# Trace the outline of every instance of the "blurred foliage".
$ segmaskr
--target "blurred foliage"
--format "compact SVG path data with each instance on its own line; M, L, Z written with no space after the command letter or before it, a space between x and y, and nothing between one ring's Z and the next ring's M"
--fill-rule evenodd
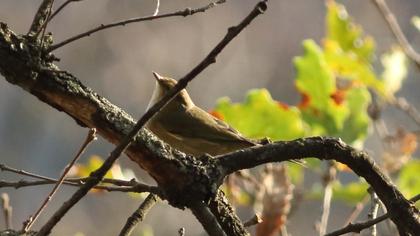
M79 163L72 167L72 168L69 174L71 176L83 178L89 176L89 174L97 169L102 165L104 161L101 157L96 155L91 155L93 156L90 156L87 163L83 164ZM130 169L122 169L120 165L118 164L114 164L112 168L107 172L104 178L111 178L125 180L130 180L134 178L135 178L134 172Z
M419 16L415 16L412 18L412 22L415 27L420 31L420 18Z
M396 92L401 88L403 82L407 75L407 59L403 51L398 47L394 47L387 53L381 56L381 62L384 68L384 70L381 76L383 82L385 86L386 93L389 97L393 97Z
M362 201L367 194L367 190L369 186L365 181L353 182L347 184L343 184L338 181L335 181L332 186L333 192L333 198L335 199L351 205L354 205ZM324 187L320 184L313 185L311 191L305 196L309 199L319 199L323 197L324 191Z
M420 160L411 160L408 164L403 167L400 172L397 180L397 184L402 192L409 198L413 197L418 194L419 194L420 186Z
M375 57L375 42L372 37L365 35L361 26L355 24L343 6L332 1L327 1L326 34L321 45L310 39L303 41L304 54L293 59L296 72L295 81L297 92L301 94L301 102L296 105L287 105L280 101L275 101L266 89L255 89L249 92L243 103L233 103L227 98L222 98L218 101L212 114L225 121L248 137L258 139L267 137L273 140L289 140L307 136L321 135L338 137L355 147L362 148L367 135L371 120L367 112L371 99L371 91L378 95L378 98L384 101L392 101L396 92L401 88L403 82L407 75L407 60L405 55L399 47L395 47L380 57L383 68L382 72L378 73L374 71L373 64ZM334 199L354 204L361 200L365 196L368 185L362 181L353 182L343 185L337 180L334 185ZM420 192L420 182L416 173L420 170L419 163L412 163L402 168L398 182L408 196ZM303 181L303 168L295 165L289 165L289 173L293 182L300 185ZM308 168L319 171L319 161L312 159L308 161ZM338 171L349 171L342 165L337 165ZM320 197L321 192L314 191L308 195ZM413 17L413 23L417 25L420 21Z
M91 172L95 171L102 165L104 161L101 157L96 155L91 155L86 164L80 163L75 164L71 169L69 173L69 177L73 177L84 178L89 176ZM112 179L116 179L129 181L133 179L137 179L134 173L131 169L127 168L123 168L116 162L112 167L106 174L104 178ZM134 198L143 199L148 193L138 193L130 192L129 195ZM105 190L93 189L89 192L94 193L100 193ZM108 184L100 184L103 185L110 185Z
M152 236L154 235L153 230L150 226L146 225L144 227L143 225L139 231L140 231L140 232L136 234L132 234L134 235L143 236Z

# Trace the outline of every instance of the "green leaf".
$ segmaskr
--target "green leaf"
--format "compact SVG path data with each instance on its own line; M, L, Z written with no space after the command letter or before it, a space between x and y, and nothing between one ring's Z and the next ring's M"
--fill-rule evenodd
M304 124L301 119L299 110L295 107L287 107L273 100L267 89L251 90L247 96L244 103L233 103L227 98L223 98L219 100L216 106L215 111L221 115L226 122L249 138L263 138L267 137L273 140L289 140L304 136L305 132Z
M290 178L292 182L292 183L300 185L303 183L304 177L304 167L300 165L293 163L287 163L288 165L287 164L288 170L287 168L287 173ZM305 164L306 166L306 163Z
M313 40L306 40L303 42L304 52L304 56L294 58L294 64L297 70L296 85L299 91L308 95L310 99L310 106L320 110L325 110L325 108L329 106L330 95L335 92L335 79L325 60L322 50Z
M331 97L336 91L335 78L326 61L322 49L311 40L306 40L303 42L304 50L304 55L300 57L296 57L294 61L297 73L296 80L296 86L298 89L308 100L304 106L301 106L303 113L304 120L311 126L313 135L322 135L335 133L343 127L344 121L348 115L348 110L347 108L336 103Z
M150 226L146 225L143 226L143 228L142 226L138 235L141 236L152 236L154 235L153 230Z
M327 14L326 18L327 26L327 40L336 41L344 52L349 52L353 54L361 60L361 61L368 62L372 60L375 44L371 37L366 37L363 35L363 31L360 26L355 24L349 16L344 6L336 3L333 1L327 1Z
M348 184L344 185L343 185L338 182L335 183L333 187L333 200L338 200L346 203L355 204L359 203L366 196L369 185L365 182L363 181L359 181L361 182L352 182Z
M410 162L405 165L404 166L401 170L398 177L397 184L399 188L407 198L413 197L418 194L420 193L420 160L411 160Z
M333 1L329 1L327 4L327 36L323 41L325 57L330 68L335 75L341 78L348 79L353 81L375 89L380 95L385 96L384 86L382 81L378 80L376 75L372 68L371 62L374 55L375 45L374 40L370 37L364 35L362 28L354 23L352 19L348 16L347 12L343 5L338 4Z
M363 87L357 87L359 88L354 88L348 91L346 98L346 106L350 109L349 115L345 121L343 127L336 135L344 140L345 142L350 143L361 148L365 139L367 135L370 119L367 113L367 108L371 101L371 97L367 89Z
M354 205L360 202L366 196L369 185L363 181L357 182L353 182L343 185L338 181L333 182L333 191L332 200L336 201L340 201L349 204ZM323 198L325 188L319 184L315 184L310 192L307 197L311 199L319 199Z
M404 52L398 47L393 47L391 51L381 56L381 60L384 70L382 74L382 78L384 82L386 93L388 97L393 97L396 92L401 88L403 82L407 75L407 59Z
M355 56L356 54L351 52L346 52L342 50L336 41L325 39L324 42L325 57L330 68L336 76L353 81L353 84L362 84L366 86L370 87L374 89L383 96L385 96L385 92L383 82L377 78L377 77L371 66L371 64L366 62Z

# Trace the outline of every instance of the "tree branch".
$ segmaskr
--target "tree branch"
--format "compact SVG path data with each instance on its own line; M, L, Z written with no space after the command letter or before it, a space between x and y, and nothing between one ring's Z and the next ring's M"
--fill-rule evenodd
M248 236L250 235L230 204L229 203L223 192L219 190L214 198L211 198L208 204L210 209L227 235L232 236Z
M77 203L90 189L100 182L107 171L123 151L129 146L127 152L129 157L143 168L168 192L186 191L186 187L191 181L191 174L189 169L183 169L178 166L185 163L189 168L194 161L190 160L181 153L174 152L168 153L163 151L167 146L143 128L130 146L132 139L148 120L166 104L196 76L211 64L215 62L216 57L224 48L234 38L256 17L264 12L267 7L265 1L260 1L245 19L238 25L229 29L226 35L207 56L204 60L197 65L194 69L181 79L175 87L160 101L147 111L135 126L131 117L121 110L83 85L69 73L58 71L56 66L49 61L35 60L32 55L39 55L36 48L22 37L16 35L0 22L0 57L6 59L0 61L0 72L9 82L19 85L45 102L60 110L64 111L74 118L82 125L90 127L96 127L99 133L112 142L118 145L99 169L91 173L85 184L68 200L60 208L36 235L47 235L53 227L73 205ZM204 197L205 193L198 191L199 197Z
M24 232L28 232L34 223L42 212L46 207L47 205L63 183L68 173L72 167L80 157L81 155L86 149L91 142L97 139L96 136L96 130L97 129L94 128L90 129L86 138L79 150L74 157L70 162L64 169L63 172L53 188L36 212L25 221L23 225L23 230Z
M360 233L361 231L379 223L389 218L389 213L387 213L383 215L374 219L366 221L367 222L358 223L352 224L354 223L349 223L348 225L341 229L332 232L325 235L323 236L337 236L353 232L354 233ZM410 199L410 201L415 202L417 202L420 198L420 194L418 194L418 195Z
M119 234L119 236L129 236L134 228L139 222L143 221L145 217L148 212L155 204L159 199L156 195L152 194L149 194L139 207L127 220L124 226Z
M50 15L52 7L54 0L43 0L36 14L29 30L28 35L31 35L37 37L42 30Z
M286 161L292 159L301 159L307 157L314 157L323 160L335 160L344 164L351 168L357 175L366 179L381 200L385 205L390 215L391 220L401 229L401 228L414 235L420 231L420 213L418 209L408 201L392 183L389 178L382 173L379 168L369 156L365 152L358 151L340 140L332 138L312 137L283 142L279 142L257 147L249 148L232 153L224 155L218 157L219 167L225 176L239 170L251 168L265 163Z
M420 68L420 54L416 52L409 42L408 41L401 29L401 28L398 23L396 18L392 12L387 5L385 0L374 0L374 2L377 7L387 23L393 34L401 46L406 55Z
M160 195L163 194L159 187L144 184L142 183L134 182L128 185L122 186L117 186L97 185L92 188L99 190L104 190L110 192L127 192L140 193L147 192ZM8 187L12 187L16 189L24 187L35 186L50 184L55 184L59 181L46 180L30 181L21 180L16 182L0 181L0 188ZM83 186L83 181L64 181L63 184L73 186L79 187ZM106 181L102 181L103 184Z
M206 231L210 236L227 236L227 235L222 228L218 222L216 218L210 210L207 205L200 201L196 202L195 202L189 207L193 213L202 225Z
M65 2L57 8L57 10L52 13L48 19L47 22L49 22L60 12L69 4L73 2L78 2L83 0L68 0Z
M72 42L91 35L94 33L107 29L119 26L124 26L128 24L158 19L171 17L176 16L181 16L185 17L191 15L193 15L200 12L204 12L209 9L219 4L226 2L226 0L219 0L202 7L195 9L188 8L171 13L169 13L158 15L154 14L150 16L134 18L126 20L116 22L108 24L102 24L97 27L69 38L59 43L50 46L47 52L51 52L55 50ZM158 9L158 4L155 13Z
M28 172L29 171L20 170L7 166L3 164L0 164L0 171L7 171L34 178L42 180L43 181L29 181L21 180L16 182L12 182L0 181L0 188L5 187L10 187L19 188L23 187L41 185L58 183L57 179L52 178L36 174ZM111 184L116 186L129 187L133 188L138 190L142 188L151 190L153 191L140 191L143 192L150 192L155 193L159 192L151 189L158 188L151 186L141 183L140 183L133 179L129 181L117 179L104 178L101 183ZM63 181L63 184L74 186L82 186L86 182L87 178L68 178ZM118 188L109 188L112 186L95 186L94 188L107 190L110 191L118 191ZM139 187L143 185L145 187ZM127 187L123 189L128 189Z

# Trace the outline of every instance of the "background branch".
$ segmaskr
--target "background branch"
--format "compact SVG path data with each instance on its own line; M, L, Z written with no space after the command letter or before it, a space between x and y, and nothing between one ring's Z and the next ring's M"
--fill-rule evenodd
M1 202L2 208L5 224L5 228L7 229L11 229L13 228L12 221L12 209L13 209L10 203L10 199L8 194L4 193L2 193L1 196Z
M325 235L326 236L337 236L353 232L354 233L359 233L363 230L369 228L374 225L379 223L389 218L389 213L386 213L386 214L371 220L365 222L352 224L354 223L349 223L348 225L341 229L332 232ZM410 199L410 201L415 202L417 202L420 198L420 194Z
M63 183L68 173L72 167L80 157L81 155L92 141L96 140L96 130L97 129L94 128L90 129L86 138L79 150L74 157L70 162L64 169L63 172L51 191L38 209L34 214L34 215L29 217L25 222L23 226L23 230L24 232L28 232L31 227L45 208L47 205L51 200L59 188Z
M201 12L204 12L209 9L219 4L226 2L226 0L220 0L213 3L211 3L203 7L198 8L194 9L188 8L171 13L162 14L160 15L154 14L150 16L134 18L120 21L108 24L102 24L97 27L64 40L61 42L50 46L47 51L50 52L68 44L72 42L91 35L94 33L107 29L119 26L124 26L128 24L158 19L171 17L176 16L181 16L185 17L191 15ZM158 5L156 10L158 10Z
M408 41L401 29L396 18L392 12L387 5L385 0L373 0L375 4L384 18L392 32L395 37L408 57L420 68L420 54L417 53Z
M47 23L48 22L49 22L59 13L69 4L73 2L77 2L82 1L84 0L68 0L66 1L61 5L57 8L57 10L52 13L48 19Z

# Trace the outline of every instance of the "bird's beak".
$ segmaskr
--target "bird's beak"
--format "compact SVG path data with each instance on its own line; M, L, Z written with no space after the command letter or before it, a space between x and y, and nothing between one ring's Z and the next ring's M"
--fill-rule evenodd
M155 72L152 72L155 78L159 83L163 78L162 76Z

